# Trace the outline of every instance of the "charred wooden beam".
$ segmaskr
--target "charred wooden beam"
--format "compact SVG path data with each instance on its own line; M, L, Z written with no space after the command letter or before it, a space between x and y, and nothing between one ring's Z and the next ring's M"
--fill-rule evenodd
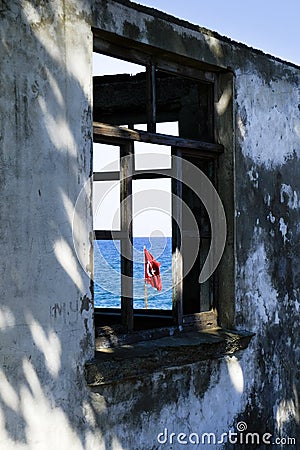
M220 155L223 151L223 146L219 144L196 140L187 139L179 137L162 134L152 133L136 130L132 130L124 127L114 126L102 123L94 122L93 132L94 131L94 142L108 141L111 140L116 142L116 138L120 142L137 141L169 146L173 147L198 150L197 151L200 157L205 153L206 155L211 157L215 155Z

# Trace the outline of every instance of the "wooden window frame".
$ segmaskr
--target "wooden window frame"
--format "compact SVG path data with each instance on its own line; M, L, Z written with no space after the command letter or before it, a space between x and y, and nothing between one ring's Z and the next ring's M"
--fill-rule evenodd
M132 213L132 203L125 200L132 195L132 180L138 179L167 177L172 179L172 190L180 198L180 183L181 177L180 168L174 166L169 169L149 170L136 170L133 163L130 167L124 165L128 159L122 157L128 155L132 156L128 161L134 161L134 155L133 146L134 142L143 142L171 146L173 155L180 156L185 153L201 158L216 159L223 151L222 145L193 140L184 139L179 137L158 134L124 128L101 123L94 123L93 132L94 142L116 145L120 147L120 172L95 172L93 176L94 181L120 180L121 186L120 203L127 206L125 210L123 205L120 212L121 220L120 231L94 230L95 239L115 239L120 240L121 246L121 321L125 331L132 331L134 327L133 296L132 285L128 287L128 280L132 275L132 253L131 249L132 237L131 217ZM172 226L172 306L173 324L178 327L191 326L196 323L202 328L217 327L217 317L215 310L187 315L183 315L182 282L182 268L178 252L180 241L180 236ZM177 220L180 221L180 213L178 205L172 199L172 216L178 215ZM161 310L157 310L158 315Z
M156 133L156 96L155 73L156 69L204 83L212 84L216 92L216 73L209 71L205 71L193 66L179 64L175 61L163 59L159 56L138 49L126 47L126 53L122 46L103 37L103 33L98 33L94 31L94 50L100 53L146 66L147 96L147 131L135 130L100 122L93 122L93 134L94 142L118 145L122 155L133 153L133 142L142 142L170 146L173 154L180 156L184 153L199 158L207 158L217 160L224 150L223 145L216 143ZM216 309L187 315L183 315L182 292L182 262L178 256L178 244L181 238L172 228L172 279L173 285L172 294L173 324L180 329L196 326L200 329L214 328L218 326L218 321ZM127 169L120 167L120 176L116 179L118 172L94 173L94 181L108 180L123 179L127 180L121 189L121 201L130 193L132 180L141 178L170 177L172 181L172 189L180 198L180 187L176 180L181 180L180 168L174 167L157 171L147 170L139 171L132 167ZM121 212L121 230L112 232L103 230L95 230L95 239L120 239L121 243L128 239L133 239L124 231L128 223L128 218L133 210L126 212L125 218ZM134 328L133 317L133 298L126 298L121 295L121 314L123 328L131 332ZM126 254L130 257L125 243L121 253L121 276L131 273L132 267L122 260L122 254ZM177 206L172 203L172 214L180 214ZM129 210L132 205L128 205Z

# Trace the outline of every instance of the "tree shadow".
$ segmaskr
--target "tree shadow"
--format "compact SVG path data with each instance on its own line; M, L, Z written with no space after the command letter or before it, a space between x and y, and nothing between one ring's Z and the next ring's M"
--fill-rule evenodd
M2 294L0 302L1 363L0 380L0 446L6 448L56 449L60 448L89 449L100 442L101 436L92 424L91 412L88 412L88 392L83 374L85 361L93 356L94 342L92 298L89 271L92 266L90 232L92 228L91 205L91 152L92 146L91 79L92 37L88 2L2 2L1 16L2 69L0 83L7 94L1 100L1 110L5 118L0 124L0 187L1 191L0 212L1 220L0 231L3 259L1 267ZM81 241L81 259L87 264L84 268L80 265L74 249L72 233L73 211L77 197L85 184L88 186L77 239Z

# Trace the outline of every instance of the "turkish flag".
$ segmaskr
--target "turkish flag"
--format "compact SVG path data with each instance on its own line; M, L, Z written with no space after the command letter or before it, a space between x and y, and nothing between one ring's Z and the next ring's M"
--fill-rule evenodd
M152 284L150 285L160 291L162 290L162 283L160 275L160 263L156 261L151 253L145 248L144 249L145 275L144 274L145 279L145 283Z

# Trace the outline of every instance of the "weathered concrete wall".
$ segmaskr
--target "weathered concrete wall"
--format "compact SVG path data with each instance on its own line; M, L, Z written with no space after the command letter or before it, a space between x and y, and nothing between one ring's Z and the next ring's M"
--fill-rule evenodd
M236 131L237 135L236 158L236 191L237 269L236 288L237 326L255 331L257 335L252 345L252 354L243 371L253 375L245 417L252 423L261 423L261 429L268 429L280 436L295 436L300 437L299 420L300 367L299 362L300 343L299 324L299 278L300 272L299 231L299 218L300 130L300 77L299 70L292 69L283 76L278 75L282 69L280 63L275 63L268 76L260 67L253 64L236 71Z
M300 131L299 94L300 70L200 29L175 21L170 24L162 14L152 16L145 8L130 7L128 2L94 1L92 17L88 2L71 0L33 3L25 0L21 2L7 2L1 13L2 58L0 79L2 120L0 127L0 218L1 253L0 350L0 449L114 449L146 450L160 448L155 437L167 427L169 433L214 432L217 437L235 427L239 421L246 421L250 430L300 438L299 421L299 266ZM89 181L91 138L91 60L92 44L91 25L138 42L151 45L222 68L230 67L234 74L235 164L235 248L236 326L257 333L248 349L234 356L166 370L141 379L87 390L83 374L84 362L93 356L93 338L90 281L84 269L90 270L91 195ZM71 237L75 201L85 185L81 206L76 221L75 236L85 268L80 267ZM215 108L221 119L231 105L232 92L223 88ZM161 448L182 448L179 443L162 445ZM221 445L207 448L225 448Z
M1 3L1 65L0 184L1 289L0 314L0 449L89 449L82 410L85 385L82 374L84 362L91 357L93 349L93 328L91 304L90 280L79 263L75 253L72 237L74 205L79 193L89 178L91 163L91 82L92 37L89 21L89 7L80 1L67 1L35 2L25 1L5 1ZM90 186L88 181L82 203L81 222L77 220L76 239L80 237L82 258L86 266L90 266L90 250L89 233L91 229Z
M216 434L218 441L223 433L228 431L227 424L231 423L233 418L242 408L244 396L243 392L244 384L243 375L239 359L234 356L220 360L210 361L169 369L138 381L134 380L118 385L106 386L93 389L92 398L98 425L104 436L107 449L149 449L166 448L175 449L183 447L177 441L179 433L184 433L188 436L193 433L197 433L200 437L205 432ZM161 433L165 434L159 439L163 442L167 438L165 445L160 445L157 436ZM186 448L198 448L190 443ZM175 433L176 437L172 438L171 433Z
M135 384L102 388L93 391L93 401L98 413L99 426L105 431L107 425L106 440L108 448L157 448L156 435L167 427L170 433L215 432L218 436L234 428L239 421L246 421L249 432L272 433L271 443L278 437L300 437L299 420L299 360L300 338L298 329L299 295L299 233L300 113L299 68L232 42L208 31L176 21L169 22L167 16L136 6L133 11L128 8L128 2L119 0L116 5L111 2L97 2L106 14L100 16L94 8L94 25L145 45L150 43L163 51L167 50L221 68L230 68L234 75L234 108L235 140L234 152L235 170L235 238L234 243L236 260L235 279L235 291L236 327L257 333L248 349L235 357L212 363L193 365L182 370L174 369ZM230 108L231 92L225 88L221 93L215 108L220 117ZM227 448L245 448L244 444L228 444ZM163 448L182 448L177 444ZM218 129L219 136L227 132Z

